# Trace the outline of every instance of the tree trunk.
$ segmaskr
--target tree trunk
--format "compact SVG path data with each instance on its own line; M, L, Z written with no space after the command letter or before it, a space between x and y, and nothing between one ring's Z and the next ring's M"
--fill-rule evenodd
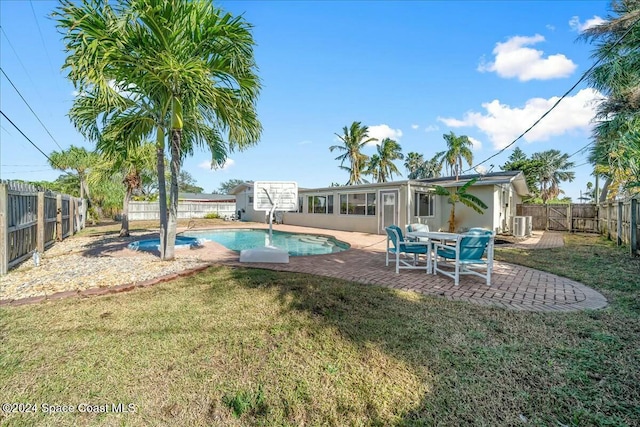
M453 203L451 209L449 219L449 230L447 230L451 233L454 233L455 231L455 203Z
M171 144L170 148L171 154L170 166L171 174L171 179L168 224L167 235L168 241L166 247L165 259L170 260L174 258L176 233L177 227L178 195L178 179L180 171L181 156L180 152L182 129L171 129Z
M167 234L168 227L167 212L167 201L165 177L165 169L164 158L165 142L164 138L165 134L163 128L158 128L157 133L156 149L158 181L159 201L160 239L160 257L162 260L166 260L166 250L168 241Z
M129 203L131 199L133 191L132 187L128 185L126 191L123 201L122 217L121 228L119 235L121 237L129 237L129 222L128 217L129 207Z
M609 177L607 177L603 186L600 196L599 204L600 202L602 204L606 202L608 195L608 191L610 184L611 186L612 179Z

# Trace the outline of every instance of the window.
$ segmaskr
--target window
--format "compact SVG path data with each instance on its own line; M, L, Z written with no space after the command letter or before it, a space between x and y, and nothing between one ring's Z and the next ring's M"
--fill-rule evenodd
M298 208L297 212L299 213L303 213L303 204L304 198L303 196L299 196L298 199Z
M329 214L333 214L333 195L323 195L319 196L308 196L308 201L307 212L310 213Z
M376 193L349 193L349 194L340 194L340 214L353 215L376 215Z
M248 196L248 202L249 204L253 204L253 196Z
M426 193L416 192L414 200L415 200L415 216L433 217L435 214L435 197L433 193Z

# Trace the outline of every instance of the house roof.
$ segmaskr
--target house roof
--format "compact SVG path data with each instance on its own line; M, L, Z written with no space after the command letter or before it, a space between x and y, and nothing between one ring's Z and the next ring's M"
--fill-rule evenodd
M478 174L460 175L458 180L453 177L445 177L416 180L425 184L438 185L444 187L452 187L461 186L473 179L479 179L474 185L495 185L512 183L516 191L519 195L527 195L529 192L524 175L522 171L499 171L482 175Z
M232 188L229 192L229 194L235 194L242 193L243 191L253 187L253 181L246 181L241 184L239 184Z
M211 201L212 202L235 201L235 195L214 194L196 193L179 193L178 199L181 200Z

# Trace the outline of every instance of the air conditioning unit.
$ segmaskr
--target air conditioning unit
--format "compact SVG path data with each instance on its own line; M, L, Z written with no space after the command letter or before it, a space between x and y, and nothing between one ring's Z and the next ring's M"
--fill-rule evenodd
M532 234L532 229L533 217L531 216L525 216L525 235L527 236L531 236Z
M525 237L527 232L526 225L526 217L522 216L515 216L513 219L513 233L515 237Z

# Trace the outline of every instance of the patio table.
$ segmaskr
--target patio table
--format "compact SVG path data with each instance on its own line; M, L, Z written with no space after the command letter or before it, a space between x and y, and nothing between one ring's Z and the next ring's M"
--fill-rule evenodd
M432 267L432 259L435 254L433 252L433 241L444 242L458 240L459 234L446 232L426 231L422 231L418 232L407 232L406 234L407 238L414 239L423 242L427 245L427 274L435 273Z

